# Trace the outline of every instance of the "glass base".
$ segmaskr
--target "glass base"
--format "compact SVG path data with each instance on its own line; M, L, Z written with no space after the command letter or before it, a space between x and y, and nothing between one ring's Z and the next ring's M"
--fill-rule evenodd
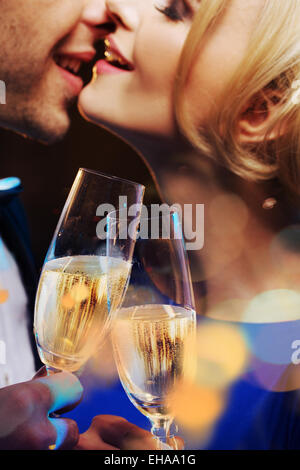
M176 439L175 436L170 436L166 439L165 439L154 437L156 450L179 450L178 444ZM180 450L183 450L183 448L180 448Z
M155 440L156 444L156 450L179 450L178 443L178 442L175 436L178 430L176 425L168 420L160 420L156 422L152 422L151 432ZM180 450L184 450L181 446Z

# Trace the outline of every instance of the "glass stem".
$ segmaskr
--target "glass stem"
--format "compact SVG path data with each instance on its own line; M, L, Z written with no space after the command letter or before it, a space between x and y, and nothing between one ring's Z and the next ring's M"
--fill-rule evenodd
M161 418L157 419L152 419L151 422L152 425L151 432L154 437L156 441L157 450L167 450L169 449L178 450L178 447L174 432L176 431L174 424L172 427L173 418L167 418L169 419Z
M56 369L50 366L46 365L46 373L48 377L53 375L54 374L61 372L61 370ZM60 418L60 415L58 413L52 412L50 413L49 414L49 418Z

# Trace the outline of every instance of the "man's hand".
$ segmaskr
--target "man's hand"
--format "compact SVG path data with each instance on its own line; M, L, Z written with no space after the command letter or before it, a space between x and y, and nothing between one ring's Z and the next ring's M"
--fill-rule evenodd
M125 419L120 417L108 415L99 415L94 418L90 427L86 432L80 435L79 440L75 448L77 450L153 450L157 449L155 440L151 434L151 433L129 422ZM176 438L178 449L183 448L183 442L180 438Z
M49 418L49 413L78 402L82 394L82 387L78 379L72 374L65 372L61 372L48 377L38 377L33 380L0 389L0 449L31 449L35 450L46 449L50 446L62 449L69 449L75 446L79 438L79 433L77 425L73 420L58 418Z

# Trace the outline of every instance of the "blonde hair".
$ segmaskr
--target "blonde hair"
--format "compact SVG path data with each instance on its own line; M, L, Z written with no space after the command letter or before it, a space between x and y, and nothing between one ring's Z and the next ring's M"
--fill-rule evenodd
M234 173L250 181L258 181L278 177L286 188L295 194L300 194L300 96L297 100L294 85L300 85L300 0L265 0L245 55L231 79L205 125L201 128L193 122L184 100L184 89L192 64L200 50L206 35L211 31L231 0L202 0L183 49L174 88L176 117L180 128L191 143L202 152L211 157L216 158ZM250 145L242 144L238 138L238 123L247 103L251 103L259 93L266 93L273 90L280 93L280 101L276 103L276 112L272 114L269 126L261 143ZM278 136L275 140L271 138L272 131L276 128Z

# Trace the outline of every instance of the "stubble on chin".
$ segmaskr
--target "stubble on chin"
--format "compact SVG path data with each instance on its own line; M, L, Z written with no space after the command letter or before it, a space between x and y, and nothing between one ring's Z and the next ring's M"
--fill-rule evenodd
M15 106L15 110L13 119L6 127L25 137L46 145L51 145L59 142L64 138L68 131L71 123L70 118L70 109L75 100L76 99L71 100L66 98L60 103L45 99L39 100L30 100L26 103L19 103Z

